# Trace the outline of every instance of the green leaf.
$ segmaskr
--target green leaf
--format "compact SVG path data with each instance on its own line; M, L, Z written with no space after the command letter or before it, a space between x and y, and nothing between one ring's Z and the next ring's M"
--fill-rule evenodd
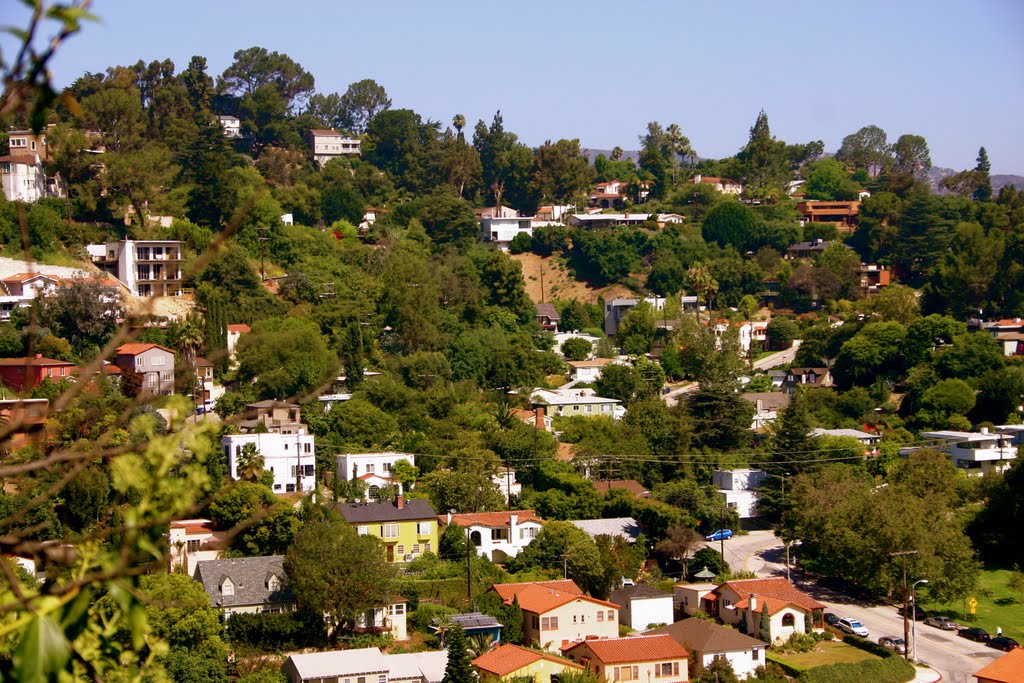
M136 651L141 650L145 644L145 637L148 631L146 609L140 604L137 603L132 605L128 615L133 646Z
M72 642L88 625L88 610L93 601L94 595L91 589L85 587L74 600L64 607L63 614L60 624L64 631L65 637Z
M36 615L30 622L21 636L21 640L13 656L13 679L26 683L46 683L57 678L57 673L64 670L70 657L70 647L58 623L50 615Z

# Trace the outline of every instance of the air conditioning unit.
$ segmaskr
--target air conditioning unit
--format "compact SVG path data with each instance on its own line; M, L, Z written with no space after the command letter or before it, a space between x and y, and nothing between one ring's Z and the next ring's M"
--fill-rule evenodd
M414 556L413 554L407 554L403 557L406 562L410 562L413 560Z

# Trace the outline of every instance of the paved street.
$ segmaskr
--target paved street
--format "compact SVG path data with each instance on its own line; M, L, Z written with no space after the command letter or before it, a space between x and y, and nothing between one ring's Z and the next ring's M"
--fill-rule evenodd
M1004 653L960 637L954 632L942 631L918 621L916 628L918 647L918 659L941 673L944 681L952 683L974 683L973 673ZM857 618L869 629L871 641L886 635L903 636L903 620L892 605L858 603L848 597L820 587L812 580L802 580L798 571L791 571L791 580L802 590L828 606L827 610L841 617L849 616ZM734 570L753 571L762 576L785 575L783 544L770 531L755 531L725 541L725 557ZM714 542L705 544L719 551L723 544Z
M797 351L801 343L801 340L795 340L790 348L784 350L763 358L753 363L754 370L765 370L792 363L795 357Z

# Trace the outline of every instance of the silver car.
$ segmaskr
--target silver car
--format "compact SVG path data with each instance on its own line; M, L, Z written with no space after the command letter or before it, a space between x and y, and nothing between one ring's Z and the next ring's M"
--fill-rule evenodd
M879 644L886 648L894 651L899 654L906 654L906 643L903 638L894 636L886 636L878 640Z
M924 620L924 624L944 630L953 631L958 629L959 625L947 617L941 616L930 616Z

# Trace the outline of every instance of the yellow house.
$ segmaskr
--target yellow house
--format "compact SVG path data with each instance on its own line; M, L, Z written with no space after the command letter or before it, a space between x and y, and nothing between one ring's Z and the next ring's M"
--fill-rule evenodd
M524 642L538 646L550 652L558 652L568 644L588 639L613 638L618 637L618 605L587 596L572 580L551 581L508 584L495 584L492 588L507 605L517 604L522 609Z
M513 678L530 677L536 683L551 683L552 676L572 671L582 671L584 667L571 661L542 652L525 648L512 644L503 644L472 660L472 664L477 670L481 681L506 681Z
M428 552L438 552L438 528L437 515L428 501L424 499L405 500L400 494L394 501L337 504L336 508L348 523L354 526L359 534L377 536L386 548L388 561L395 563L408 562Z
M565 650L566 656L584 665L599 678L610 683L685 683L689 680L688 669L688 651L669 635L651 635L602 640L590 640L579 643Z

